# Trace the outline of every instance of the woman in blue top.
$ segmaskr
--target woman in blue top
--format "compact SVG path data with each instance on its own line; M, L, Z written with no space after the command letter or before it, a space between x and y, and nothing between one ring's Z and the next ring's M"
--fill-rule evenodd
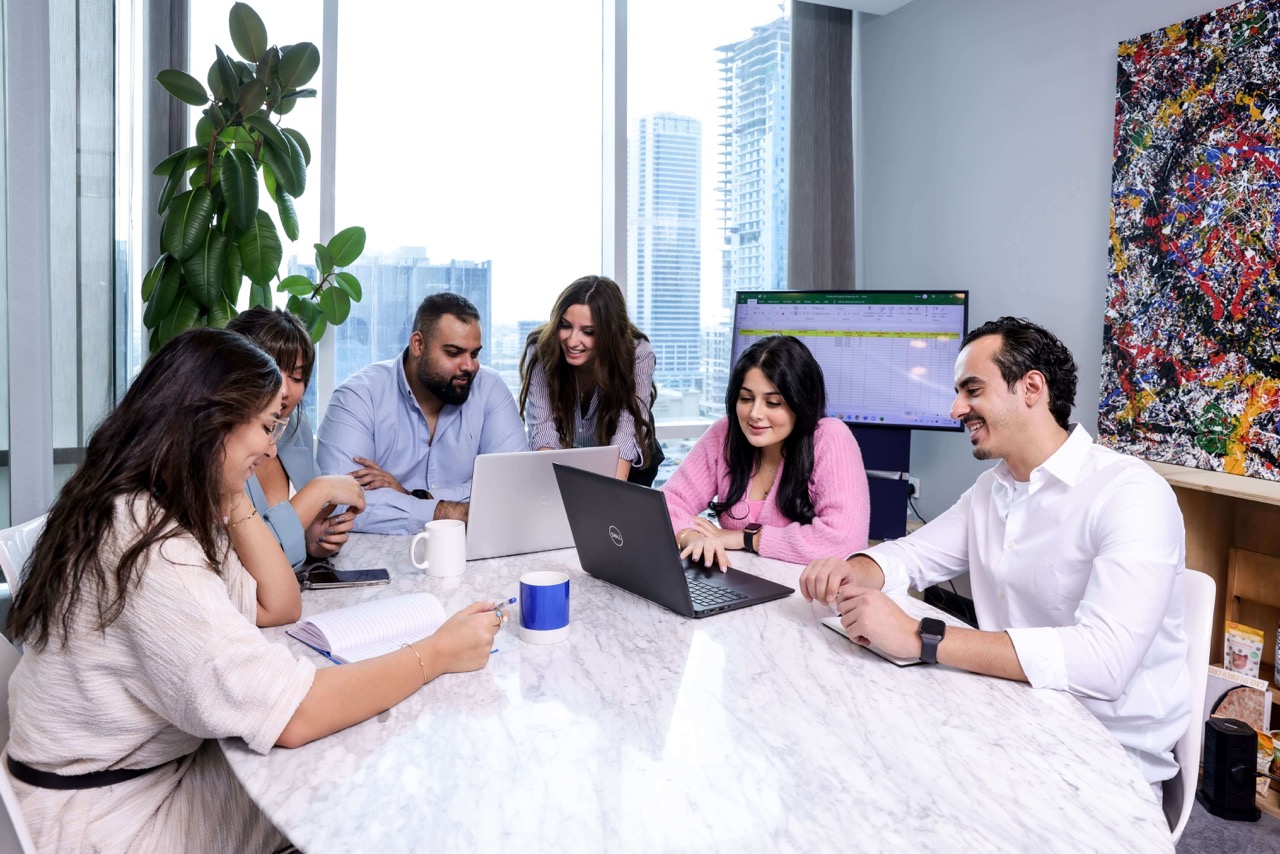
M624 296L616 283L605 277L592 275L576 279L557 299L549 321L530 333L520 368L522 386L518 403L528 431L530 450L537 450L614 445L619 449L618 477L650 485L656 473L656 446L651 431L650 403L652 399L655 356L646 336L629 321Z
M315 355L312 339L298 318L278 308L253 307L233 318L226 328L250 339L274 359L284 377L281 419L290 422L277 445L277 455L263 459L247 482L246 491L255 507L281 545L290 563L297 569L308 557L325 558L335 554L348 538L355 514L346 509L346 505L359 503L360 485L349 475L320 476L315 459L313 431L299 405L309 382ZM341 505L342 513L333 513Z

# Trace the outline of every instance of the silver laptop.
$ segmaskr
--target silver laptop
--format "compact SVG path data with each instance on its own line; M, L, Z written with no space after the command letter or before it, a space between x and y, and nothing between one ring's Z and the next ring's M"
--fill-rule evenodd
M614 445L591 448L477 455L475 460L467 528L467 559L472 560L572 547L573 539L552 467L556 463L608 476L616 475L619 451Z

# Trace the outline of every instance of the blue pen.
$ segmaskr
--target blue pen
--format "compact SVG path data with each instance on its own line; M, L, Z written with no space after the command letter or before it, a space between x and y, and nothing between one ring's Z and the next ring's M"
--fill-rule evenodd
M494 611L500 619L501 623L505 623L509 618L508 614L504 613L501 609L505 606L509 606L516 603L517 599L513 597L508 598L504 601L497 597L493 598L496 603ZM499 648L495 648L490 651L490 655L500 652Z
M518 601L514 596L509 598L504 601L495 597L495 602L497 603L494 609L495 612L504 623L507 621L509 615L503 612L503 608L516 603Z

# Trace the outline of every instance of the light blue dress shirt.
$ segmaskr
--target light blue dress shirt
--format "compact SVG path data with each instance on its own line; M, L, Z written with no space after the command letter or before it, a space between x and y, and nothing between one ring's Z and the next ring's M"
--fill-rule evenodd
M270 507L264 492L255 474L250 476L246 484L246 490L254 506L281 545L290 563L296 568L306 560L305 524L287 500ZM299 406L292 415L289 426L277 444L277 454L295 491L299 490L319 474L314 455L314 437L312 429Z
M426 489L434 497L425 501L386 487L366 491L367 508L355 518L355 531L390 534L415 533L434 518L437 500L469 501L474 460L479 454L525 451L526 437L514 398L497 372L482 365L474 378L468 400L460 406L445 405L438 416L434 439L405 376L402 356L370 365L348 378L332 395L319 431L318 464L324 474L347 474L360 467L352 458L358 456L375 461L407 490Z

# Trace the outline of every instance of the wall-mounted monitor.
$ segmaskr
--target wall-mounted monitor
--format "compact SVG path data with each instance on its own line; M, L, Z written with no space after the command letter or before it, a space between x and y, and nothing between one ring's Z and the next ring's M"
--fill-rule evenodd
M968 291L740 291L736 293L732 363L755 341L770 334L789 334L804 342L822 367L826 385L828 415L859 427L882 427L960 431L961 425L949 415L954 395L954 364L967 328Z

